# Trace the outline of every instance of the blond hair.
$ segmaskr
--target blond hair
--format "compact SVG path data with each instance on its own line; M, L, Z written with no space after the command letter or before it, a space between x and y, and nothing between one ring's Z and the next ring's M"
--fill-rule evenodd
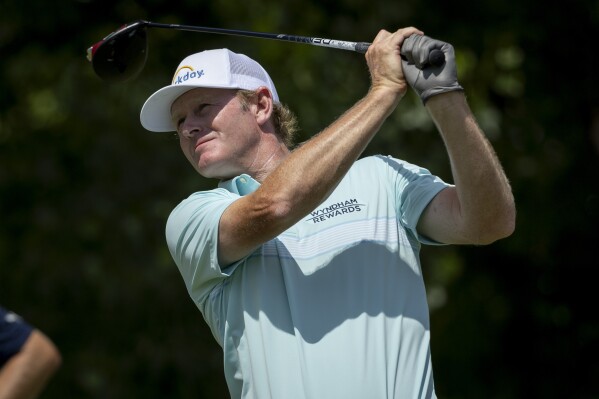
M273 103L273 113L271 117L277 136L283 141L287 148L291 149L295 144L295 138L298 131L298 123L295 115L286 105L279 103ZM239 99L244 110L249 110L249 102L257 95L256 91L240 89L237 93Z

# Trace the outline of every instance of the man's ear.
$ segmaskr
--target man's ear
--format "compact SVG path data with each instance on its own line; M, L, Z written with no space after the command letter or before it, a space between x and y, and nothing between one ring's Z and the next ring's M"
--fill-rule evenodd
M256 112L257 124L262 125L268 121L269 121L273 112L273 102L272 95L266 87L262 86L256 90L256 106L257 104Z

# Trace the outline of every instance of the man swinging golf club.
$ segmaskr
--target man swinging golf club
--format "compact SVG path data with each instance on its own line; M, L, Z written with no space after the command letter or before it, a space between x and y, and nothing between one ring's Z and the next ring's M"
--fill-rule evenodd
M141 110L141 124L150 131L177 131L182 152L201 176L219 179L218 188L191 194L174 208L166 223L166 243L190 294L223 351L226 381L232 398L329 399L436 398L431 359L428 305L419 260L420 245L463 244L487 245L514 232L515 207L510 185L491 146L475 121L457 78L453 46L423 35L422 31L411 27L391 32L381 29L365 54L372 84L364 97L321 132L295 149L292 143L296 117L282 103L268 74L256 61L227 49L209 50L188 56L178 67L172 83L150 96ZM416 91L434 121L447 148L454 181L448 184L424 168L400 159L401 154L360 157L363 152L410 87ZM443 51L445 62L439 66L426 66L424 62L433 48Z

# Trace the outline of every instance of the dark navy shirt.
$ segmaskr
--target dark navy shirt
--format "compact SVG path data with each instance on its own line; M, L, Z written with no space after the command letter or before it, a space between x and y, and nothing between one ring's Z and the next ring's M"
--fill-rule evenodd
M4 365L12 356L19 352L34 328L26 322L18 315L10 311L0 307L0 367Z

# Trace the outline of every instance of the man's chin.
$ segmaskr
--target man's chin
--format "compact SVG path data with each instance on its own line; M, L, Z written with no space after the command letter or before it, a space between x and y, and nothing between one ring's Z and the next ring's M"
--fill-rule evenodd
M205 178L215 179L222 180L228 180L239 175L231 171L226 171L211 167L209 168L199 168L195 168L201 176Z

